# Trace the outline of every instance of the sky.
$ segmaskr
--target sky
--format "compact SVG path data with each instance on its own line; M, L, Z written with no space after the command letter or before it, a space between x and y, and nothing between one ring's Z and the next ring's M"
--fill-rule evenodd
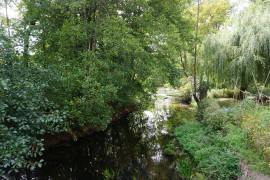
M8 14L9 18L16 18L19 16L19 12L18 14L16 6L12 3L8 6ZM0 12L3 16L4 14L5 16L6 12L5 6L0 6Z
M249 0L230 0L231 5L232 4L235 4L237 6L235 8L236 12L240 12L241 11L246 7L248 7L250 3Z

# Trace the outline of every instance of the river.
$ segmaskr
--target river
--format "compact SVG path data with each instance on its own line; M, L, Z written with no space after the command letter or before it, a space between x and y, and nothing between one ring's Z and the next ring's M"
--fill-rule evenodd
M20 179L31 179L66 180L70 179L75 180L82 180L87 179L95 180L104 179L105 176L114 176L114 179L126 180L133 179L155 179L159 180L166 179L179 179L176 170L176 165L173 157L165 153L165 149L171 136L168 133L168 126L167 122L170 118L172 109L171 105L176 98L173 94L175 91L168 88L160 88L157 93L157 97L152 106L145 110L132 113L129 117L113 123L103 132L98 132L88 137L82 138L68 146L50 149L45 151L43 157L45 163L42 168L37 169L33 172L26 172L22 175L20 175Z

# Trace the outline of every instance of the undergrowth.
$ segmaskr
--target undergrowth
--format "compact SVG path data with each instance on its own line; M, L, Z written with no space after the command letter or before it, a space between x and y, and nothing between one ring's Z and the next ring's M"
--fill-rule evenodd
M182 126L175 129L174 135L177 140L184 150L189 153L193 157L195 162L197 163L197 167L199 171L207 177L211 179L236 179L240 174L240 169L239 158L237 157L235 152L230 149L229 142L224 139L221 134L215 133L212 129L205 126L197 122L189 122L191 123L186 123Z
M241 175L240 160L245 161L249 164L249 168L261 172L270 176L270 135L269 131L270 127L270 112L268 107L256 105L254 99L246 99L241 102L228 107L220 107L218 102L216 100L207 98L208 99L203 100L198 107L197 116L198 122L187 122L175 129L174 136L180 146L187 153L193 158L196 165L196 169L208 179L236 179ZM181 174L187 174L191 171L185 171ZM182 166L185 170L185 165Z

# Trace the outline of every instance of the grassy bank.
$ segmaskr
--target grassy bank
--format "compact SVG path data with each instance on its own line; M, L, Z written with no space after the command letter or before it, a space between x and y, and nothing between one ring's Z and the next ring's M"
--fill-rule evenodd
M200 122L194 122L193 117L190 122L187 120L174 129L175 149L182 148L189 157L184 160L182 160L178 163L179 175L187 179L236 179L241 176L241 165L243 161L249 164L249 169L269 175L270 175L269 159L270 155L269 135L270 123L270 111L268 107L257 105L251 100L247 99L241 102L225 103L226 107L219 106L225 104L212 99L204 99L198 108L197 117ZM188 173L184 170L192 168L193 170ZM198 178L197 173L203 174L203 177ZM178 120L182 122L180 114Z

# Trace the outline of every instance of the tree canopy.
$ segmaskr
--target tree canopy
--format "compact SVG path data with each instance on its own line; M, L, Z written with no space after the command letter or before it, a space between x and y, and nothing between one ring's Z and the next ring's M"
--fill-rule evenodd
M21 168L28 168L32 170L42 166L42 161L36 161L36 156L41 156L44 149L44 138L62 133L75 139L79 133L105 130L112 120L144 104L149 104L158 87L167 83L173 86L194 83L194 89L189 88L188 95L192 94L196 96L201 91L206 79L208 83L231 86L236 80L245 90L254 78L259 82L263 82L270 69L270 7L268 1L253 2L251 6L241 13L232 15L229 1L225 0L194 1L190 0L50 0L23 0L19 1L5 0L0 2L3 12L0 16L0 156L0 178L7 178L11 173L16 172ZM20 16L16 19L10 18L8 8L13 4L18 8ZM207 90L203 93L207 95ZM181 81L183 77L187 78Z
M232 81L238 80L240 85L244 88L247 88L249 83L253 80L253 73L255 76L257 81L264 82L270 68L269 51L269 25L270 27L269 14L270 10L269 7L259 4L253 4L249 9L231 18L217 34L211 34L204 40L202 54L203 64L209 76L216 82L221 82L227 85L233 85ZM219 76L215 76L216 73Z
M76 139L75 131L85 132L91 130L97 131L106 129L107 125L122 112L139 104L150 102L151 97L159 85L168 82L174 85L180 76L180 72L177 66L178 51L183 43L182 35L188 36L186 20L183 16L184 11L189 4L187 0L173 0L169 1L155 0L146 1L142 0L80 0L76 1L62 0L22 0L18 6L21 15L21 19L12 20L10 24L3 24L0 33L1 38L0 55L0 139L1 144L0 149L0 176L4 177L20 168L34 168L43 164L30 158L42 155L43 147L42 141L44 136L65 132ZM7 35L7 29L12 27L11 36Z

